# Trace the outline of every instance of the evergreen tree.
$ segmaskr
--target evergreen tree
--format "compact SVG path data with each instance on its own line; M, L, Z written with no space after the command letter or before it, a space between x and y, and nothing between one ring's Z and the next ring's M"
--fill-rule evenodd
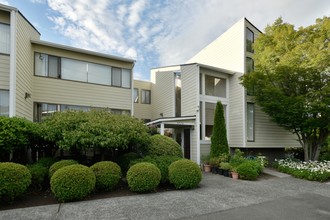
M211 138L211 145L210 156L212 157L216 157L223 153L229 153L229 148L227 139L226 124L225 126L224 111L223 106L221 102L218 102L215 110L213 131Z

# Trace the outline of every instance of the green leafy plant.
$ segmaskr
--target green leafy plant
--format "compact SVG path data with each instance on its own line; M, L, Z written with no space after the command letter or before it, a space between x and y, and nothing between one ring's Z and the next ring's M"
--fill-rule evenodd
M38 159L39 160L35 163L37 164L47 168L48 170L55 162L59 162L58 161L56 158L50 157L45 157Z
M128 170L127 175L127 180L130 190L136 192L147 192L154 191L159 184L161 179L161 173L160 171L154 164L146 162L142 162L134 165Z
M9 162L2 162L4 163L0 163L0 201L7 202L11 202L17 197L23 194L28 188L31 183L31 174L27 167L20 164Z
M231 167L230 163L226 162L221 162L220 164L220 168L224 170L230 170L231 168Z
M235 168L239 166L241 164L247 160L244 158L244 154L241 150L237 149L235 149L235 154L231 157L230 162L231 167L235 167Z
M210 154L205 154L201 156L201 160L203 164L209 165L210 159Z
M186 159L182 159L172 163L169 167L169 178L170 182L174 185L176 189L185 189L196 188L202 179L202 173L199 166L194 162L190 160Z
M118 184L120 180L121 176L121 168L116 163L109 161L103 161L96 163L90 167L91 169L94 173L96 177L96 188L102 190L110 191L114 189Z
M72 165L74 164L78 164L78 162L74 160L60 160L62 161L55 162L49 169L49 177L51 178L54 173L58 170L66 166Z
M220 161L219 157L213 157L211 158L210 159L209 164L213 167L218 167Z
M83 165L77 164L73 164L75 165L71 165L63 167L54 173L54 174L51 178L50 182L51 190L57 199L61 202L63 202L83 199L84 198L93 191L96 182L96 178L93 172L90 168Z
M128 152L130 153L123 154L120 158L119 156L118 162L119 166L120 166L122 171L125 176L129 168L129 166L131 162L140 158L141 158L137 153L133 152Z
M35 188L42 188L48 177L48 172L49 172L48 168L45 167L40 164L36 163L35 164L29 165L27 165L27 167L31 173L32 179L31 178L32 182L31 185Z
M236 169L239 174L240 178L246 180L255 180L259 174L258 171L258 167L257 169L256 164L259 164L255 161L250 160L246 160L246 161L239 165Z
M154 156L175 156L183 158L182 157L182 152L181 147L176 141L169 137L163 135L157 134L150 137L150 144L147 148L144 153L145 155Z

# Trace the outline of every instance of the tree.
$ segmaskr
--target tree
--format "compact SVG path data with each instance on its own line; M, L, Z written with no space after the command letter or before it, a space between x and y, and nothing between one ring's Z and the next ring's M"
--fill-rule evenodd
M211 139L211 145L210 158L219 156L224 153L229 153L229 148L227 138L226 126L225 123L223 106L221 102L217 102L214 118L214 124Z
M273 25L266 27L265 33L260 35L256 40L254 46L255 56L254 54L255 71L242 77L242 84L249 90L253 90L256 103L279 125L292 132L297 135L298 140L304 150L304 156L305 160L317 160L319 156L321 146L330 134L330 47L330 17L326 17L316 20L316 24L296 30L293 25L283 22L281 18L277 19Z

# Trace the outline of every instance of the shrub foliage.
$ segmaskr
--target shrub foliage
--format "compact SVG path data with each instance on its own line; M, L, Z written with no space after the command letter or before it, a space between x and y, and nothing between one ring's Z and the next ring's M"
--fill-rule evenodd
M154 191L159 184L161 179L161 173L160 171L154 164L146 162L142 162L134 165L128 170L127 175L127 180L129 187L131 191L140 192L147 192Z
M188 189L197 187L200 182L202 179L202 174L199 166L194 162L190 160L186 159L182 159L172 163L169 167L169 178L170 182L174 185L176 189Z
M90 167L91 169L94 173L96 177L96 188L102 190L110 191L114 189L116 187L120 180L121 176L121 168L116 163L109 161L104 161L96 163Z
M5 163L0 163L0 201L8 202L12 202L15 198L23 194L27 189L31 183L31 174L27 167L20 164L9 162L3 162Z
M240 179L249 180L255 180L259 174L261 165L256 161L250 160L246 160L237 167L237 171L239 174Z
M182 152L181 147L176 141L169 137L163 135L157 134L150 137L151 141L151 142L144 153L147 155L152 156L173 156L182 157Z
M75 164L78 164L78 162L74 160L63 160L56 162L50 167L49 172L49 177L51 178L55 172L61 168L63 168L63 167Z
M51 190L54 194L57 199L61 202L71 201L75 200L79 200L85 198L88 194L92 192L95 186L96 178L93 172L90 168L83 165L76 164L70 165L62 168L55 172L50 181Z
M41 165L42 164L34 163L36 164L28 165L27 166L27 167L31 173L32 178L32 182L31 185L36 188L42 188L43 185L46 181L48 177L48 175L49 169Z

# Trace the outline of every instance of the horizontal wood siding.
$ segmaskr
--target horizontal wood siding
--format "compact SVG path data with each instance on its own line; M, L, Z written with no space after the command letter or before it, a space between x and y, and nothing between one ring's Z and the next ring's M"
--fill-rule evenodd
M40 77L34 76L33 79L34 84L33 88L33 101L38 102L59 104L78 105L83 106L102 107L106 107L110 108L119 109L131 110L132 104L132 90L128 89L84 83L58 79L54 79L45 77Z
M9 88L9 78L10 72L9 74L10 60L9 62L10 57L6 55L0 55L0 89L4 89L8 90Z
M17 12L16 15L17 16L16 23L16 116L23 117L29 120L33 121L33 102L32 98L25 99L25 93L29 93L33 97L32 87L33 67L33 54L30 39L38 40L40 36L36 31L24 18L21 14Z
M191 65L185 65L181 66L181 86L182 84L181 93L181 116L192 116L197 114L198 107L199 103L199 68L197 65L193 64Z
M174 107L175 102L174 101L175 96L174 81L174 73L171 71L166 71L162 72L157 72L155 75L155 82L152 86L151 98L152 112L152 119L156 119L161 117L161 112L163 115L163 117L171 117L175 116Z
M139 99L138 103L134 103L134 116L140 119L151 119L152 117L151 113L152 109L152 105L150 104L142 104L141 101L141 90L143 89L147 90L151 90L152 84L151 82L136 80L134 80L134 88L138 88L139 90ZM151 95L153 95L152 92Z

